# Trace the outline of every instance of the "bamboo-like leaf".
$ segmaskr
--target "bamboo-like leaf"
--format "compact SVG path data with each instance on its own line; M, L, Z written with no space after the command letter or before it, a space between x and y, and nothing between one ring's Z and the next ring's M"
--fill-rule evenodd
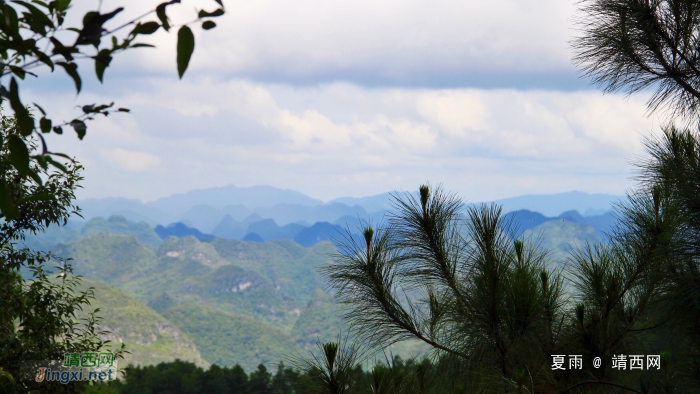
M32 133L34 129L34 121L29 112L20 101L18 84L13 76L10 82L10 104L16 116L19 129L22 135L28 135Z
M95 68L98 79L101 82L103 82L103 76L106 68L108 67L112 60L111 51L106 49L102 49L95 58Z
M29 161L29 153L28 149L26 145L19 136L15 135L10 135L8 140L9 156L10 162L15 169L22 175L26 175L30 172Z
M74 81L76 88L78 94L81 89L82 82L77 70L78 67L76 63L57 62L56 64L64 68L66 72Z
M182 26L178 31L177 54L177 64L179 77L182 78L189 64L194 49L195 43L194 36L191 29L187 26Z

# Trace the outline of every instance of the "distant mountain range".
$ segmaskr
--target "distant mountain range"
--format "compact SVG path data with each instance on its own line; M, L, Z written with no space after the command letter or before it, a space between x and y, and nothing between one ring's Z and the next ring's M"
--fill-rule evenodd
M512 229L515 231L515 235L518 236L528 230L531 230L545 223L556 221L564 221L589 226L593 229L599 238L603 239L610 231L616 223L616 219L612 212L608 212L602 215L586 216L582 216L578 211L574 210L567 211L562 213L556 217L549 217L545 216L540 213L527 210L520 210L507 213L505 216L506 221L510 221Z
M230 185L224 187L190 191L145 203L140 201L120 198L89 199L78 201L84 220L75 217L75 224L83 223L94 217L108 218L116 214L134 222L144 221L152 227L160 225L164 227L179 222L202 233L232 239L241 239L249 233L248 226L264 219L272 219L278 227L294 224L309 227L318 222L325 222L342 226L349 221L366 220L372 218L375 222L392 210L392 194L402 196L403 192L386 193L359 198L353 197L338 198L326 203L295 191L276 188L269 186L257 186L245 188ZM619 196L572 191L565 193L546 195L528 195L498 200L494 202L503 205L505 212L524 210L538 212L547 217L556 217L567 211L574 210L584 217L601 215L611 210ZM265 240L274 238L259 234ZM282 232L291 232L291 228Z
M615 203L623 197L607 194L592 194L576 191L546 195L526 195L493 201L496 203L503 206L504 211L507 212L518 210L527 210L539 212L547 216L557 216L567 211L574 210L585 216L596 215L601 215L612 210Z
M351 237L357 237L360 232L360 227L367 223L358 217L342 216L335 223L317 222L312 225L293 223L282 226L277 225L274 219L262 219L253 213L248 219L241 222L236 221L228 215L217 225L213 234L203 233L197 229L178 222L165 226L159 225L152 229L146 222L132 222L122 216L112 216L107 219L96 217L84 224L81 228L74 226L51 226L43 233L26 235L25 244L33 249L50 250L58 245L71 243L95 234L103 233L108 234L133 235L142 242L154 248L158 248L162 241L172 236L179 238L191 236L201 241L211 241L216 239L239 240L255 242L262 242L278 240L291 240L304 247L311 247L322 241L342 240L350 231ZM565 222L582 226L579 232L592 232L598 240L603 240L615 224L616 218L609 212L603 215L583 216L576 211L567 211L556 217L549 217L527 210L520 210L507 213L504 218L509 223L515 237L551 222ZM558 242L551 247L559 247Z

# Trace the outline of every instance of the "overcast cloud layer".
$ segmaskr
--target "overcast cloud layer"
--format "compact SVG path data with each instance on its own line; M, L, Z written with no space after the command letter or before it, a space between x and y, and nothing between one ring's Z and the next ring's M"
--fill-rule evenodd
M32 86L31 97L46 104L57 118L68 118L76 104L117 100L118 105L133 108L133 113L92 122L86 140L79 142L71 135L50 139L51 148L73 154L87 166L82 197L122 196L149 200L177 192L229 184L244 186L264 184L297 190L324 200L346 195L361 196L397 189L414 190L422 181L441 182L473 202L530 193L551 193L574 190L620 194L630 185L630 160L643 153L640 142L660 121L645 116L644 96L603 95L576 78L567 43L573 32L571 3L557 0L485 2L464 0L355 2L309 0L289 1L264 0L225 2L228 13L214 30L198 37L192 68L183 81L176 82L172 36L158 36L150 40L160 47L115 58L102 86L92 84L76 99L72 93L59 93L65 81ZM122 2L104 1L106 11ZM138 11L149 4L132 1Z
M341 81L371 86L451 87L458 86L510 88L508 87L567 89L586 86L586 81L578 79L570 61L570 53L567 42L574 32L572 18L575 8L568 0L507 0L496 2L476 0L385 0L380 2L365 0L347 2L332 0L242 0L224 2L228 12L217 21L217 28L208 32L196 29L197 47L191 70L230 77L277 83L311 84ZM174 69L174 35L158 34L147 41L159 45L158 51L141 50L115 60L119 73L163 72L172 73ZM127 3L127 9L112 22L117 25L159 4L162 0L104 0L102 10L107 11ZM213 9L214 1L189 1L171 8L176 21L192 20L192 6ZM86 11L95 1L86 1L80 4Z

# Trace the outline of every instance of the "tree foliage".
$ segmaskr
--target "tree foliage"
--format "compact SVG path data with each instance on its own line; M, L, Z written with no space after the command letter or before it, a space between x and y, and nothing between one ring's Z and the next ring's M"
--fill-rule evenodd
M48 252L35 252L21 245L27 233L41 232L51 224L64 224L70 215L77 211L72 204L75 190L79 187L81 166L75 162L70 162L60 171L52 171L34 162L31 169L44 180L41 184L22 178L18 170L7 163L6 159L11 153L6 145L0 151L0 175L11 187L10 192L17 203L18 214L12 219L5 218L0 224L0 372L0 391L4 393L22 393L34 390L45 392L74 392L80 388L80 383L68 388L59 383L39 383L22 380L21 369L23 363L34 360L62 360L66 352L97 351L108 343L100 339L99 318L91 310L83 320L76 316L82 309L88 307L93 296L92 289L79 292L80 278L73 275L70 263ZM0 135L7 137L17 136L32 149L37 141L21 134L13 118L3 116Z
M648 104L651 111L662 107L669 109L672 115L684 116L697 121L700 110L700 2L696 0L584 0L579 3L582 13L577 22L582 34L573 41L574 61L586 75L606 91L624 91L630 94L648 89L656 89Z
M457 196L422 185L419 199L409 194L395 200L396 212L385 225L364 228L364 239L359 240L348 235L340 245L334 264L323 268L332 289L345 306L356 341L381 349L397 341L408 339L425 341L438 365L453 367L431 377L440 383L423 390L415 382L396 386L388 392L437 393L448 387L466 392L529 392L533 393L594 392L614 389L632 392L662 392L668 387L692 388L697 375L668 375L653 371L615 370L610 363L616 354L663 354L663 368L671 368L668 355L674 353L676 362L690 362L692 352L678 332L665 325L673 306L683 305L670 298L676 279L668 275L679 263L678 247L683 244L684 214L671 194L657 186L640 189L618 207L619 223L605 244L581 245L570 254L565 271L538 248L538 238L519 238L497 205L465 206ZM361 385L345 391L330 389L331 364L326 361L301 365L314 379L318 392L377 392ZM553 370L553 355L581 355L582 369L571 369L566 358L566 371ZM387 367L390 363L378 366L376 373L397 377ZM330 360L326 344L313 360ZM591 361L600 356L603 365L596 369ZM354 354L354 348L345 346L345 354Z
M200 24L205 31L217 26L212 19L224 14L223 0L214 0L216 9L210 11L199 9L193 22L173 26L167 11L181 0L173 0L162 3L153 10L117 26L110 26L110 21L125 10L122 6L108 12L101 12L102 1L96 2L97 9L84 14L81 26L67 26L68 15L73 13L71 0L34 1L10 0L0 2L0 78L0 103L7 100L16 117L18 132L0 136L0 148L6 147L8 154L3 157L4 164L13 166L22 180L30 179L40 185L43 181L31 162L38 163L43 169L50 164L63 171L65 166L53 158L67 156L49 150L42 135L48 133L62 134L65 128L72 128L81 140L85 135L88 121L99 115L107 116L115 112L129 112L127 108L115 108L114 103L82 105L82 114L67 122L54 122L39 104L32 105L42 115L37 123L31 113L31 109L22 99L20 87L26 78L37 77L36 69L63 70L73 80L77 94L81 91L82 79L81 66L92 62L98 81L103 81L105 71L116 54L136 48L153 46L139 40L160 30L168 32L177 28L177 70L181 79L188 67L195 45L191 25ZM18 202L11 193L12 186L3 178L0 182L0 217L11 219L18 217ZM33 134L41 141L38 146L28 147L24 139Z
M299 372L280 363L272 374L262 363L248 375L239 364L232 367L220 367L213 364L207 371L203 369L185 361L176 360L168 363L163 363L153 366L133 367L122 381L115 381L108 384L96 384L86 389L83 393L154 394L177 394L181 393L194 394L291 394L298 393L300 388Z

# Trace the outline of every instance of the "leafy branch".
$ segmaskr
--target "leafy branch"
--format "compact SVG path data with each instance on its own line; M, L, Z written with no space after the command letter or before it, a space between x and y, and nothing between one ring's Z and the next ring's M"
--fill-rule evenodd
M48 165L64 170L64 166L51 155L68 159L67 155L51 152L47 147L42 134L50 133L63 134L64 128L69 127L75 131L79 139L83 139L87 131L87 121L93 120L96 115L106 116L116 112L130 112L125 108L113 109L114 103L82 105L82 114L69 121L54 122L39 104L33 103L42 116L37 123L29 108L21 98L20 85L28 77L38 77L34 70L43 66L53 72L58 68L63 70L74 82L76 93L80 93L82 86L82 78L78 63L83 60L93 61L96 78L102 83L105 72L117 54L133 49L153 46L138 40L162 30L168 32L177 27L177 57L176 62L178 74L181 79L188 68L195 46L195 40L191 25L200 24L203 30L209 30L217 26L213 19L224 15L225 11L222 0L213 0L218 7L211 11L199 9L195 19L183 24L173 25L168 15L169 8L181 2L177 0L163 2L153 9L111 29L105 26L124 10L122 6L109 12L91 11L84 14L81 26L66 26L65 22L71 10L72 0L39 1L8 0L0 3L0 105L7 99L15 116L19 135L8 135L0 138L0 150L6 143L9 148L9 164L16 168L20 177L17 181L30 180L39 184L43 181L29 163L35 161L43 166ZM4 177L0 182L0 216L10 219L18 216L17 202L9 192L11 188ZM33 155L22 137L29 137L33 133L40 142L41 150ZM119 37L117 33L128 27L132 28L125 36ZM145 20L154 13L157 19L149 21Z

